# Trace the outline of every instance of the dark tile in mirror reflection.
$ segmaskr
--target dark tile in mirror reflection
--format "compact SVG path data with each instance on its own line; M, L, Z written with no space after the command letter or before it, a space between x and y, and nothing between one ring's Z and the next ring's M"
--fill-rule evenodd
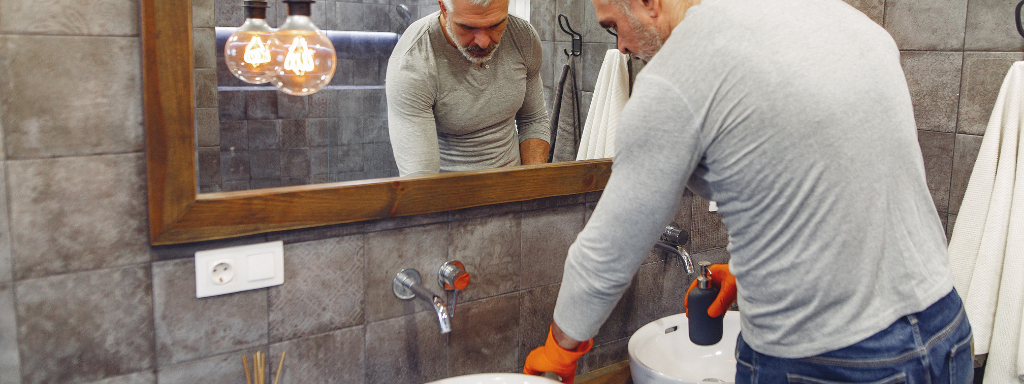
M362 144L354 144L352 145L341 145L331 149L329 161L330 161L331 173L364 172L363 159L363 152L364 148Z
M249 184L251 189L259 189L272 188L286 186L284 179L280 178L274 178L270 179L255 179L251 180Z
M307 120L281 120L281 148L289 149L298 148L304 148L308 147Z
M250 120L269 120L278 118L278 96L279 92L275 90L250 90L246 92L246 118Z
M967 187L983 140L983 136L978 136L961 134L957 134L954 148L953 165L950 189L949 206L948 210L950 214L958 214Z
M249 151L250 157L250 172L252 179L280 178L282 175L282 152L275 150L255 150Z
M277 149L281 147L281 128L282 122L278 120L250 120L245 122L246 126L248 147L250 149Z
M331 117L331 109L334 105L334 92L327 89L322 89L322 90L307 97L308 109L308 118L326 118Z
M364 170L369 171L398 170L394 155L393 154L391 145L388 143L372 143L370 144L364 144L364 159L363 157Z
M331 144L331 138L337 129L338 125L338 119L326 118L317 118L307 120L307 145L311 147L324 147Z
M233 181L247 182L250 178L250 170L249 155L247 151L221 151L221 176L224 183L225 190L229 187L227 183ZM232 186L241 186L238 184L232 184Z
M365 31L390 31L390 18L388 14L393 7L386 5L351 3L336 3L336 17L334 18L339 25L344 26L346 30Z
M220 163L221 155L219 147L200 147L197 154L199 173L199 184L202 186L212 186L221 184L221 179L220 175L221 167Z
M235 120L244 120L247 118L246 107L246 91L224 90L218 91L218 107L220 114L220 118L221 122ZM225 76L218 76L219 79Z
M220 129L220 146L223 151L238 150L244 150L248 149L248 133L245 120L239 121L223 121L219 123Z
M275 94L277 98L277 117L284 119L304 119L310 116L307 101L307 96L294 96L275 91Z
M285 177L292 178L307 178L310 174L310 166L309 149L288 149L285 155L283 172Z
M924 161L927 184L937 211L940 215L947 213L954 153L955 134L949 133L940 133L918 130L918 137Z
M329 150L325 147L317 147L315 148L310 148L308 152L309 158L309 172L311 176L321 175L325 175L329 174Z

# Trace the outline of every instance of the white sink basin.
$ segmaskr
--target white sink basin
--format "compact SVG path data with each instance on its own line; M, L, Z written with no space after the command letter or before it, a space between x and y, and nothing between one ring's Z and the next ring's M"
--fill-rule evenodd
M559 384L559 382L538 376L510 373L485 373L481 374L477 374L454 377L432 382L427 384L553 384Z
M635 384L667 384L713 382L734 383L736 365L734 354L737 337L740 331L740 317L737 311L729 311L724 318L723 337L719 343L711 346L698 346L689 341L686 315L680 314L661 318L642 327L629 339L628 348L632 378Z

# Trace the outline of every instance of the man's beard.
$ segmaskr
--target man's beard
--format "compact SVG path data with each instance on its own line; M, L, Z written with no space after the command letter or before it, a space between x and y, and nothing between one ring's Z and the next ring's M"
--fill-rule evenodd
M461 54L468 60L473 63L479 65L491 59L499 44L497 43L491 45L487 50L474 45L468 46L461 46L455 38L456 36L452 27L452 22L448 21L445 25L449 35L456 42L456 46Z
M632 12L626 12L630 25L637 35L638 49L633 53L645 63L647 63L656 55L663 45L665 39L660 35L655 27L646 25L639 20Z

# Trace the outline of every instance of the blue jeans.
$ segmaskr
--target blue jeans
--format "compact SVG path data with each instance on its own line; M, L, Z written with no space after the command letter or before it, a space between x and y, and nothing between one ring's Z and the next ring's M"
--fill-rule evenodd
M968 384L973 382L974 365L971 347L972 334L959 295L954 291L922 312L903 317L884 330L854 345L808 358L794 359L779 358L753 351L743 340L742 334L738 337L736 355L737 365L736 384L768 384L787 383L820 384L858 383L893 384L898 383L921 384Z

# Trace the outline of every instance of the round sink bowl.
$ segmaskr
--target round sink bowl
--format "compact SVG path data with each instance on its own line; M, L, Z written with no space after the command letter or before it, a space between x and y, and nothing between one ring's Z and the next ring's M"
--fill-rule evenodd
M560 383L543 377L512 373L484 373L482 374L477 374L454 377L432 382L427 384L554 384Z
M698 346L689 340L686 314L673 315L656 320L640 328L629 340L628 349L632 379L637 384L668 384L709 382L714 383L733 383L735 379L736 362L734 356L737 337L740 331L740 317L738 312L730 311L725 315L723 337L719 343L711 346Z

